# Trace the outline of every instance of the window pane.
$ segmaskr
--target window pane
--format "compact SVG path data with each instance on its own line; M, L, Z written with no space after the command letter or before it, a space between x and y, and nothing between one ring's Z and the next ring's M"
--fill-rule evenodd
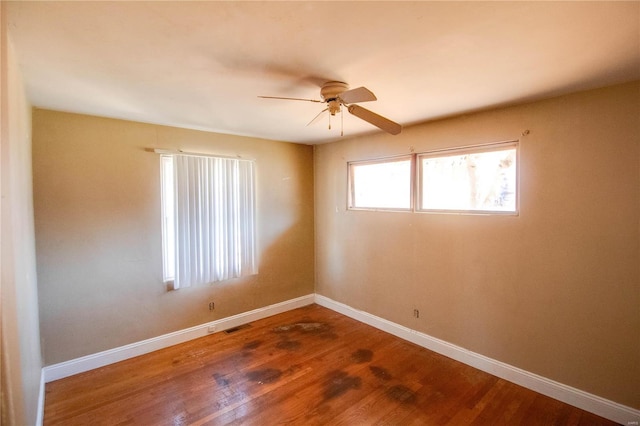
M427 154L419 156L421 199L421 210L481 211L516 212L516 147L513 143L507 146L502 145L490 150L485 147L480 151L467 150L447 153L442 155Z
M349 163L351 190L350 208L411 209L411 157L406 158L371 162Z
M163 278L165 282L174 280L175 274L175 257L174 196L174 167L173 156L161 156L161 181L162 219L163 255Z

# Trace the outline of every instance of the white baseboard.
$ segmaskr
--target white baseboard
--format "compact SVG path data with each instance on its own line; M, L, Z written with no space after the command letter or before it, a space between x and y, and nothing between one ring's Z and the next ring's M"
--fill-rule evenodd
M420 332L416 331L333 300L321 295L315 294L315 302L320 305L411 342L428 349L534 391L624 425L640 425L640 410L634 409L546 378L476 353Z
M222 331L254 321L314 303L314 294L304 296L229 317L170 333L149 339L60 363L43 367L44 384L49 382L67 377L154 351L208 335L210 327L215 327L216 332Z

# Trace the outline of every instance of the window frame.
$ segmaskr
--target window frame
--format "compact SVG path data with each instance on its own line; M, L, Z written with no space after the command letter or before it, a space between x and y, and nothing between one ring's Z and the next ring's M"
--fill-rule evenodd
M409 212L435 214L482 215L507 216L520 216L520 139L505 141L438 149L415 153L412 148L411 153L370 159L347 161L347 196L346 204L347 210L360 211ZM421 159L427 157L442 157L457 154L491 152L511 148L515 148L515 177L514 210L497 210L475 209L470 210L456 209L430 209L422 208L422 184L423 172ZM410 208L362 207L354 206L355 196L353 170L352 166L382 163L406 160L410 160Z
M207 285L253 275L258 274L259 248L257 225L257 200L256 169L255 160L219 155L190 153L184 152L173 152L155 151L160 153L160 165L162 248L162 268L163 282L175 289L196 286ZM178 278L179 245L178 241L179 237L178 224L179 218L176 206L179 201L176 193L178 185L176 157L196 157L250 163L250 180L243 181L249 185L247 188L233 186L225 188L225 192L230 190L236 193L246 191L250 194L249 211L252 217L249 224L252 244L247 246L252 253L248 257L252 260L248 272L243 271L230 273L218 268L218 260L214 261L217 266L212 266L218 276L207 282L198 282L198 279L180 283ZM239 252L239 246L229 247L229 243L223 243L226 256L234 257L232 268L236 266L238 255L241 263L247 259ZM188 262L191 269L195 261L193 257L189 257ZM209 242L219 248L218 239ZM225 260L225 267L229 268L230 264ZM205 198L214 203L214 198ZM224 238L230 238L225 233ZM202 179L198 174L197 180ZM166 197L170 193L172 197ZM172 265L169 269L168 265Z
M415 154L406 154L372 159L349 161L347 163L347 210L362 211L377 211L400 212L410 212L414 211L415 195L413 188L415 187ZM353 173L353 166L379 164L405 161L409 160L410 165L409 176L409 208L393 207L358 207L354 205L355 199L355 183Z
M175 219L173 210L173 206L175 202L173 169L174 167L174 156L170 154L161 154L160 157L161 207L162 247L162 259L163 281L166 284L173 285L175 281ZM174 222L171 226L167 223L170 219ZM167 168L170 168L171 173L170 178ZM171 196L169 201L167 194Z
M416 168L416 183L414 189L416 202L414 211L419 213L444 214L483 215L512 216L519 216L520 212L520 147L519 140L512 140L508 141L490 143L434 150L418 153L415 156ZM423 174L422 159L475 153L492 152L511 148L515 148L515 202L514 210L497 210L475 209L468 210L462 209L432 209L422 208L422 201L423 193L422 189L423 181Z

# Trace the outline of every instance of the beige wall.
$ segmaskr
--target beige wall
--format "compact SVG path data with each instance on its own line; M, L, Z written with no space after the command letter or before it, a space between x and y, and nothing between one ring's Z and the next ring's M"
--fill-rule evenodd
M31 160L31 117L30 106L25 96L23 84L7 27L4 1L0 6L1 16L1 82L0 86L1 100L1 203L1 350L0 371L2 400L1 421L2 425L36 425L40 391L42 360L39 331L38 307L32 191Z
M171 332L312 293L314 289L313 202L313 150L310 146L231 136L36 109L33 114L33 151L34 189L41 327L45 364L49 365ZM144 148L182 149L189 151L241 156L256 159L259 256L259 275L204 286L168 291L162 281L160 211L159 155L148 152ZM208 311L209 301L215 301L215 311Z
M640 408L640 84L634 83L435 122L405 129L400 136L375 135L319 146L315 149L316 209L316 293L531 372L632 407ZM408 153L412 146L417 152L520 138L520 213L518 217L346 211L346 162ZM419 320L412 317L414 307L420 310Z
M315 147L281 143L35 109L33 120L33 159L41 328L47 365L90 354L314 292L314 157L315 161L315 280L317 293L501 361L628 406L640 408L640 338L640 143L640 84L634 83L410 127L397 137L383 135L355 138ZM167 291L161 281L158 157L144 150L149 147L190 150L247 156L258 160L260 275L202 287ZM503 140L520 139L521 214L516 217L346 211L346 161ZM217 303L213 314L206 307L211 299ZM420 309L420 319L411 317L414 308Z

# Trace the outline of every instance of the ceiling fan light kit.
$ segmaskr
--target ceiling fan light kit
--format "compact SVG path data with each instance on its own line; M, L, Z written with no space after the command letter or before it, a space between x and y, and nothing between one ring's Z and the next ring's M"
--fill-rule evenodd
M307 126L315 122L323 113L328 111L331 116L335 116L338 112L342 113L342 106L346 107L349 113L393 135L399 134L402 128L401 125L360 106L354 104L363 102L376 101L376 97L371 91L364 87L360 87L350 90L347 83L335 81L328 81L321 88L320 93L322 100L267 96L258 96L262 98L273 99L305 101L326 103L327 107L323 110L307 124Z

